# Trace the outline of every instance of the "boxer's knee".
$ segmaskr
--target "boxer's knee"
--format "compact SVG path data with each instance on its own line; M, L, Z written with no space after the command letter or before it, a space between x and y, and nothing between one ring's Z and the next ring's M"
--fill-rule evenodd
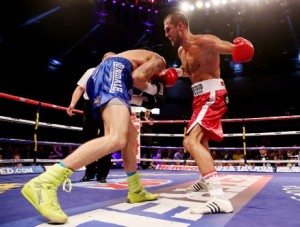
M186 136L183 140L183 144L184 148L188 151L191 151L192 149L192 145L193 143L190 137L188 136Z
M203 132L200 126L198 125L196 125L191 131L188 135L186 135L183 141L183 145L186 150L188 151L192 151L195 147L199 146L200 142L204 136Z
M109 140L112 145L113 145L114 149L114 151L121 150L125 148L127 144L128 140L127 136L120 135L116 133L117 134L111 135L110 136Z

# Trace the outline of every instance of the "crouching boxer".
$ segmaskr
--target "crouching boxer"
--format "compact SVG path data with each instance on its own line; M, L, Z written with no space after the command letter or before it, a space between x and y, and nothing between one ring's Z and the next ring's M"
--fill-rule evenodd
M80 146L72 153L58 163L50 167L43 173L33 178L23 186L21 192L26 199L46 218L52 223L60 224L67 222L68 218L67 214L62 210L58 200L57 191L62 184L64 190L70 191L72 189L64 186L71 183L69 178L74 171L116 151L121 150L122 157L128 185L127 201L130 203L137 203L155 200L159 197L159 194L149 192L143 187L140 175L137 171L135 149L136 145L137 131L131 120L131 110L130 101L134 87L144 90L147 86L146 82L151 80L153 76L158 74L167 66L163 57L153 52L145 50L131 50L116 54L106 59L97 66L90 77L87 82L87 94L92 103L94 117L98 117L103 119L105 130L105 135L86 142Z

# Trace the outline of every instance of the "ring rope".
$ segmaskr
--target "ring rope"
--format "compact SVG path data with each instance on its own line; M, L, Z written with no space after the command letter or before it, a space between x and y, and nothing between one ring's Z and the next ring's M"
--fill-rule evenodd
M269 136L286 135L299 135L300 133L300 131L284 131L280 132L273 132L255 133L245 133L245 136L251 137L260 136ZM153 136L170 137L184 137L184 134L172 134L154 133L141 133L142 136ZM243 135L243 133L228 133L223 135L225 136L223 137L242 137Z
M261 146L257 147L248 147L247 150L258 150L262 149L271 150L300 150L300 146L279 147L268 147ZM49 141L38 141L39 145L57 145L70 146L77 147L81 145L81 143L58 142ZM28 144L32 144L35 142L31 140L18 139L8 138L0 138L0 142L3 143L11 143ZM184 149L183 147L163 146L139 146L142 148L164 149L169 149L180 150ZM212 147L209 149L214 150L229 150L227 151L233 150L231 151L238 150L243 150L243 147Z
M258 150L262 149L269 150L299 150L300 148L300 146L281 147L265 147L259 146L261 147L248 147L247 150ZM162 149L169 149L180 150L184 149L184 147L180 147L164 146L141 146L141 148L145 148ZM228 151L243 150L243 147L210 147L210 150L223 150Z
M33 159L2 159L4 160L0 160L0 163L6 164L17 163L33 163ZM36 163L58 163L63 160L61 159L36 159ZM121 159L111 159L111 161L115 162L119 162L123 160Z
M251 163L297 163L300 161L298 160L249 160L246 162ZM195 163L195 160L187 160L165 159L141 159L141 161L147 161L164 162L175 162L186 163L184 162L191 163ZM244 160L214 160L214 163L244 163Z
M60 106L43 102L38 101L8 94L1 92L0 93L0 98L4 98L16 101L37 105L40 103L42 107L52 108L66 111L67 107ZM294 115L290 116L280 116L266 117L246 118L226 119L221 119L222 122L245 122L260 121L285 120L300 119L300 115ZM146 123L158 123L156 124L165 123L187 123L190 121L188 120L156 120L152 121L141 121L141 124ZM81 110L74 109L73 112L83 114L83 111Z
M181 163L195 163L195 161L193 160L185 160L179 159L181 160L171 159L149 159L141 158L140 161L153 162L164 163L162 162L168 163L172 162ZM262 164L271 163L299 163L299 160L250 160L246 161L250 164L251 163L264 163ZM3 159L5 160L0 160L0 164L3 163L3 164L20 163L33 163L33 159ZM57 163L63 160L61 159L36 159L36 163ZM236 163L240 164L245 162L242 160L214 160L214 163L225 163L223 164L230 163ZM123 160L121 159L111 159L112 162L123 162Z
M31 140L20 139L8 138L0 138L0 142L3 143L7 143L24 144L32 144L35 142ZM75 143L65 142L61 142L43 141L38 141L38 144L41 145L55 145L70 146L77 147L81 145L81 143Z
M23 123L33 125L35 125L33 141L29 140L10 139L6 138L0 138L0 142L8 142L34 144L34 150L36 154L38 151L37 145L49 145L58 144L68 146L79 146L82 144L74 143L63 143L44 141L37 141L37 131L39 126L82 131L81 127L68 126L48 123L39 122L39 111L40 107L46 107L65 111L68 108L55 105L15 96L3 93L0 93L0 98L5 98L16 101L32 104L38 106L35 122L22 119L6 117L0 116L0 120L18 123ZM266 135L270 136L283 135L296 135L300 134L300 131L271 132L257 133L246 133L245 122L279 120L285 120L300 119L300 115L295 115L291 116L281 116L269 117L230 119L221 119L222 122L242 122L242 133L232 133L224 134L224 137L243 137L243 147L233 147L229 148L217 147L211 147L212 150L244 150L244 156L246 153L246 136L259 136ZM299 160L249 160L243 159L245 160L214 160L215 163L242 163L246 164L251 163L299 163ZM300 147L296 147L248 147L247 150L257 150L261 149L274 150L299 150ZM195 160L186 160L154 159L139 159L142 161L170 162L191 163L195 163ZM140 124L147 123L183 123L185 124L191 121L183 120L156 120L152 121L141 121ZM186 127L185 125L183 134L163 134L161 133L141 134L141 136L157 136L180 137L184 137L186 133ZM141 148L173 149L180 150L185 149L182 147L172 147L150 146L141 146ZM37 159L35 154L33 163L40 162L58 162L61 160L53 159ZM4 161L0 161L0 163L23 162L32 162L32 159L11 160L9 159ZM79 110L74 110L74 112L82 114L84 112ZM112 161L122 161L122 159L112 159ZM292 158L299 158L297 155Z
M43 102L38 101L21 97L16 96L0 92L0 98L4 98L12 100L26 103L34 105L39 105L39 104L43 107L56 109L61 110L67 111L67 107L60 106ZM74 109L73 112L83 114L83 111L81 110Z
M82 129L82 127L70 126L55 124L51 123L39 122L39 126L45 127L56 128L71 130L81 131ZM11 122L15 123L31 125L35 125L36 123L35 121L27 120L23 119L15 118L4 116L0 116L0 121Z
M45 107L52 108L66 111L68 109L65 107L59 106L52 104L47 103L25 98L12 95L0 92L0 98L4 98L27 103L36 105L40 104L43 107ZM283 120L300 119L300 115L293 115L291 116L279 116L269 117L247 118L225 119L221 119L222 122L245 122L258 121L279 120ZM156 120L152 121L140 121L141 124L146 123L158 123L156 124L165 123L187 123L190 121L188 120ZM252 134L247 134L247 136L258 136L263 135L260 133L256 133ZM242 134L226 134L223 136L239 136L239 138ZM74 112L83 114L83 111L74 109ZM299 131L294 131L293 135L294 134L299 134ZM0 115L0 120L5 117L1 116ZM10 118L13 119L18 119L16 118ZM66 128L73 127L71 126L70 126ZM283 135L281 134L275 134L278 135ZM49 124L52 125L56 125L54 124ZM182 135L179 136L182 137ZM267 135L269 134L264 134Z
M290 116L282 116L266 117L248 118L241 118L225 119L221 119L222 122L244 122L264 121L268 121L281 120L291 120L300 119L300 115L292 115ZM144 123L155 123L159 124L172 123L183 123L190 122L190 120L156 120L152 121L141 121L142 125Z

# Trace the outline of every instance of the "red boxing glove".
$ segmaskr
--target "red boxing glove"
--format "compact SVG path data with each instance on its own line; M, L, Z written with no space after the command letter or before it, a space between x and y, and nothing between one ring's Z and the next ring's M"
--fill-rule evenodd
M254 48L251 42L241 37L237 37L239 38L234 39L233 43L234 45L232 52L233 61L237 63L241 63L251 61L254 55Z
M174 68L168 68L170 69L166 69L161 72L159 79L164 83L166 87L171 87L175 85L178 78L178 73L176 69Z

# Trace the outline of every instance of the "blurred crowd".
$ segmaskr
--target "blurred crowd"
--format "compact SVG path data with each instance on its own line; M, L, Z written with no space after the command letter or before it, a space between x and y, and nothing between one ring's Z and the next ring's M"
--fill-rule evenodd
M228 165L226 166L239 165L252 165L259 166L263 165L268 166L300 166L300 149L267 149L267 147L262 146L258 146L258 148L254 150L247 150L245 157L243 150L210 150L216 166L220 166ZM71 146L51 145L39 145L37 153L33 149L33 145L11 144L5 144L0 147L0 161L6 159L21 160L20 162L15 162L11 164L3 163L0 162L0 166L15 166L30 165L33 163L22 163L22 158L23 159L31 159L35 158L40 159L62 159L71 153L76 148ZM174 165L197 165L193 161L193 157L187 152L182 149L152 148L141 148L141 157L142 161L138 164L140 168L144 169L149 168L155 168L157 164ZM112 159L121 159L121 153L117 151L112 154ZM120 160L113 163L113 167L118 168L122 168L122 161ZM290 147L297 147L297 145L295 144ZM250 161L258 161L257 163L253 163ZM275 161L285 161L283 162L274 162Z
M295 149L266 149L272 146L271 142L268 140L263 140L263 144L256 145L257 149L246 150L246 153L242 150L226 150L226 148L221 150L211 150L212 158L214 159L216 167L217 166L249 165L262 166L300 166L300 149L297 149L297 144L286 145L290 147L295 147ZM11 164L1 162L1 160L10 159L16 160L29 159L62 159L69 155L76 147L70 145L66 146L56 144L50 145L39 145L36 152L34 149L34 145L30 144L31 145L3 143L5 144L0 144L0 165L20 166L25 165L32 165L32 163L15 161ZM138 164L140 169L155 168L158 164L175 165L196 165L191 155L186 151L182 149L152 148L154 140L152 136L142 136L140 137L141 153L141 162ZM131 118L132 121L142 121L143 123L140 129L140 133L148 134L152 132L153 125L154 125L150 110L145 110L147 111L138 113L133 112ZM114 161L111 168L122 168L121 154L119 150L112 154L112 159L121 159L118 161Z

